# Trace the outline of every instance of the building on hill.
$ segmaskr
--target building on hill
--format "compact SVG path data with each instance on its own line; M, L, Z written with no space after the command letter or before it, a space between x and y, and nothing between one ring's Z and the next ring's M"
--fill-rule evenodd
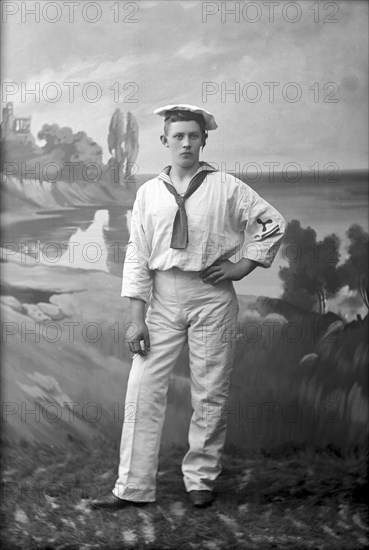
M0 136L1 140L17 142L20 144L35 146L35 140L31 132L31 117L15 117L14 112L13 103L9 101L2 110L2 121L0 125Z

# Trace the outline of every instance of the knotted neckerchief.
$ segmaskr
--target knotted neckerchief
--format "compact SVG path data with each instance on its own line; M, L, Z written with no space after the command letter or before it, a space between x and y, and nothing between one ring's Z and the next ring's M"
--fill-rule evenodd
M170 182L169 174L171 167L167 166L161 173L159 177L163 182L171 194L173 194L178 206L173 225L172 237L170 247L174 249L185 249L188 243L188 225L186 212L184 204L186 199L188 199L198 188L203 182L206 177L208 172L216 170L208 164L204 163L192 178L184 195L182 197Z

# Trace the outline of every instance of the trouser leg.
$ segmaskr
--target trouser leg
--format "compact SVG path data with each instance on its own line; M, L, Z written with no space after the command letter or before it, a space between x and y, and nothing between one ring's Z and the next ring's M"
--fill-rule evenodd
M238 310L237 298L232 285L222 283L213 287L209 292L210 296L205 307L198 307L195 311L188 332L188 337L191 377L191 400L194 411L191 420L189 434L189 449L182 462L182 469L186 490L212 490L216 479L221 471L221 458L226 438L227 404L234 358L235 346L235 332Z
M119 498L135 501L155 501L156 487L156 477L158 465L158 457L167 401L167 394L171 372L187 340L187 328L181 316L181 312L177 302L168 289L165 304L159 294L155 294L148 309L146 321L149 330L151 350L146 357L136 356L133 361L127 388L125 411L134 411L123 424L120 452L120 458L118 478L112 493ZM171 276L167 274L168 284Z

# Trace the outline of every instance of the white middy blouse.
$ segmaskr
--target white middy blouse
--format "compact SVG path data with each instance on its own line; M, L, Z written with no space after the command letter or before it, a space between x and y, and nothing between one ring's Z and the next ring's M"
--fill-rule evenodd
M174 197L165 186L164 181L171 183L170 177L162 171L157 177L146 182L138 189L132 212L130 232L130 240L126 247L126 254L124 263L121 295L149 301L152 288L152 270L167 270L173 267L177 267L185 271L201 271L213 264L218 259L227 259L235 255L236 262L245 257L255 261L262 267L266 268L270 267L280 246L286 226L286 222L280 213L249 186L230 174L218 171L206 163L201 163L199 171L208 170L208 175L200 186L185 202L188 225L188 246L184 249L171 249L170 245L174 220L178 207Z

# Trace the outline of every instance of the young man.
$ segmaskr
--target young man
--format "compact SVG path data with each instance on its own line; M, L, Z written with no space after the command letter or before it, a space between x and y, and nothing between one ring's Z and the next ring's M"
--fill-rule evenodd
M226 437L226 416L224 412L227 403L236 341L235 331L238 311L238 303L232 281L240 280L259 266L266 268L270 266L280 245L286 223L279 213L248 186L229 174L222 174L208 164L199 161L200 149L204 147L208 131L217 128L214 118L208 111L191 105L169 105L154 111L165 119L164 132L160 139L171 155L171 163L155 178L147 182L138 189L131 220L131 233L123 270L122 296L130 297L132 325L136 328L127 337L129 349L134 355L126 395L126 404L135 409L135 419L127 418L123 425L118 478L112 493L90 503L97 508L116 509L129 504L155 502L157 466L170 374L184 346L188 341L191 378L191 398L193 410L189 433L189 449L182 462L184 484L193 506L204 507L212 502L215 481L221 471L221 457ZM242 258L235 264L228 259L238 251ZM247 233L250 239L249 244L243 244Z

